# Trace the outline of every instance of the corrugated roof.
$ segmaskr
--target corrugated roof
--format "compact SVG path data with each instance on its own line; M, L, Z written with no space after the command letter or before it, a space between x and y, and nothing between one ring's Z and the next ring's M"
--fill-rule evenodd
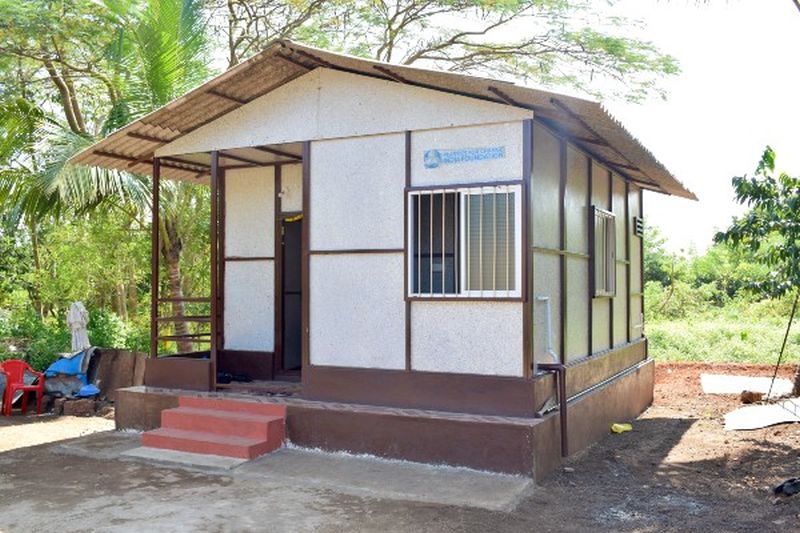
M192 131L318 67L323 67L360 74L525 108L533 110L536 118L552 128L569 136L574 143L593 155L601 162L646 188L691 199L697 197L679 181L632 135L600 104L596 102L486 78L379 62L331 52L281 39L266 47L263 51L163 107L115 132L72 158L72 163L151 174L153 152L159 147ZM167 178L203 181L208 172L206 165L194 165L169 159L162 164L162 175Z

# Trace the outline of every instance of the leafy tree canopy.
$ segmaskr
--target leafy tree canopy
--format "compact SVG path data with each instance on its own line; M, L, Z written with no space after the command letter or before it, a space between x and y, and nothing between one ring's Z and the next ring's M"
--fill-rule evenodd
M775 173L775 152L767 146L753 176L734 177L732 181L737 201L749 207L749 211L734 220L729 228L715 236L715 242L726 243L749 250L757 260L769 268L769 273L756 283L759 289L772 296L782 296L787 292L800 286L800 203L800 178L790 176L785 173Z

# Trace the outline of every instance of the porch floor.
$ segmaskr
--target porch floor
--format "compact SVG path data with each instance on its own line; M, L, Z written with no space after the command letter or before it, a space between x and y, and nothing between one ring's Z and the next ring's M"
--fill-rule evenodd
M226 392L259 396L276 397L299 397L302 389L301 382L255 380L250 382L232 382L228 384L217 384L219 392L225 393Z

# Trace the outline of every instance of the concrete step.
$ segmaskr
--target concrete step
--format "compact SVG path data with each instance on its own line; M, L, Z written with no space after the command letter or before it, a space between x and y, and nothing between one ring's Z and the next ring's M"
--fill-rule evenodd
M181 396L179 402L179 407L188 407L204 409L211 409L225 411L232 411L240 413L248 413L267 416L273 416L286 417L286 405L284 404L229 399L209 397Z
M167 449L188 452L251 459L275 450L282 445L280 441L229 435L221 435L207 432L191 431L172 428L159 428L142 434L142 445L146 447Z
M222 435L229 435L264 439L277 438L282 442L284 434L284 417L256 414L247 412L225 411L217 409L207 409L191 407L179 407L162 411L161 418L161 427L210 433Z

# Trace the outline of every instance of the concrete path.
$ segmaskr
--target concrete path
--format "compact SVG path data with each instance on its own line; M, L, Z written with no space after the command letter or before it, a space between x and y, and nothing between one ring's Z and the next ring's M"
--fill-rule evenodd
M261 482L266 486L283 485L305 490L327 490L344 495L505 511L512 510L522 498L531 493L533 482L527 478L483 472L467 469L382 459L371 457L296 448L284 448L252 461L248 461L181 452L161 451L139 447L139 435L110 432L71 441L55 448L56 453L115 460L133 460L167 468L176 468Z

